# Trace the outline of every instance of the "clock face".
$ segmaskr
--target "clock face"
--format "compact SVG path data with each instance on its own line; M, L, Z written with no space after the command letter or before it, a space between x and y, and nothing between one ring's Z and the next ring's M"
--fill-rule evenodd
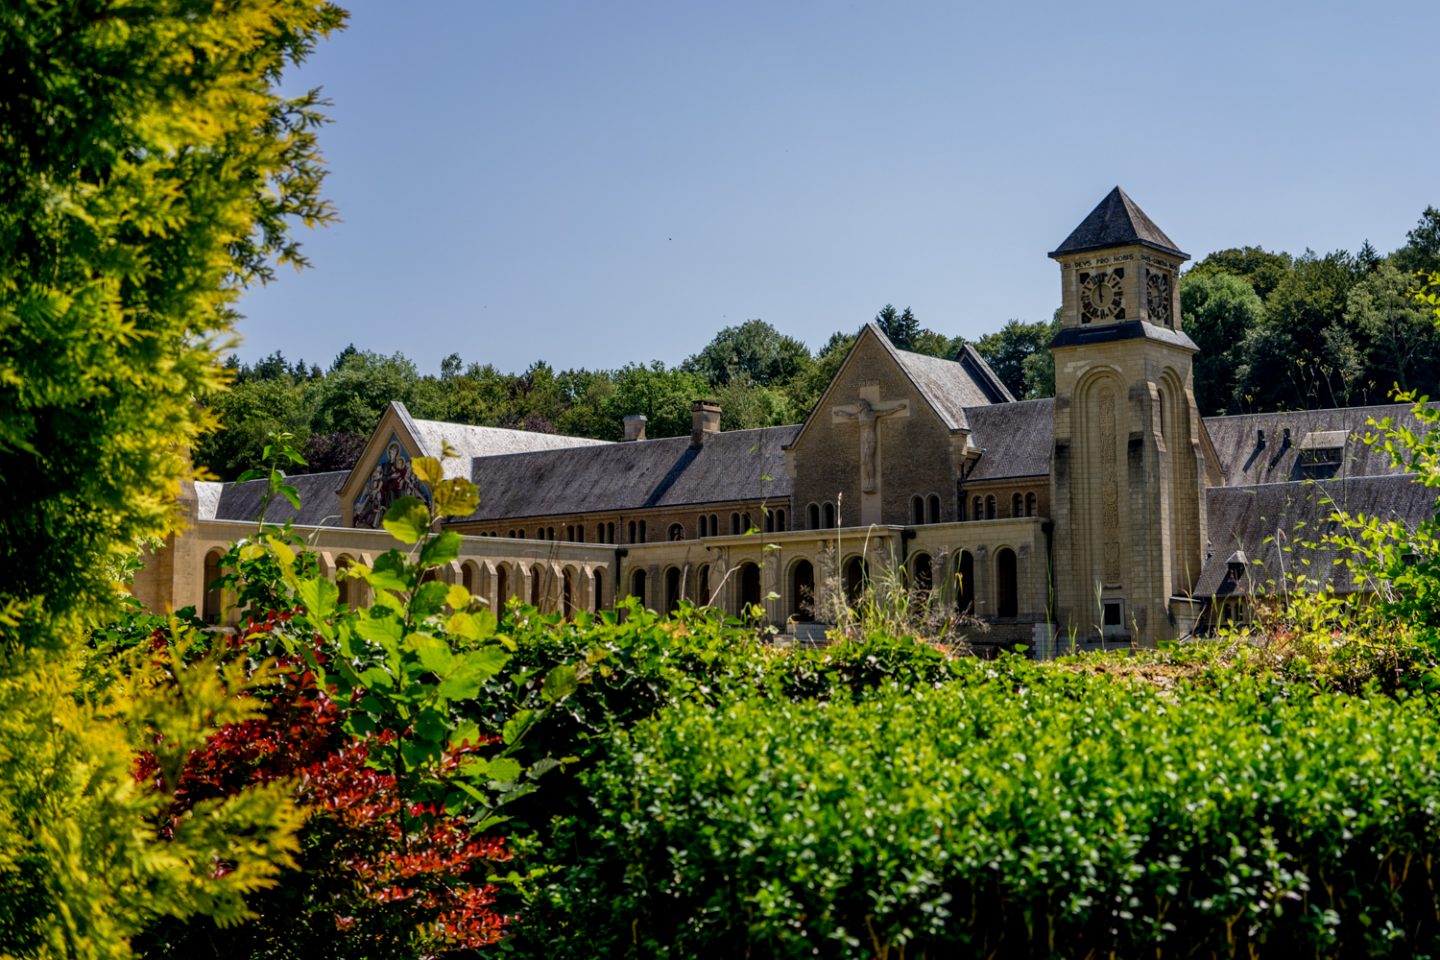
M1173 301L1170 275L1147 270L1147 280L1146 289L1148 314L1151 323L1173 327Z
M1124 268L1117 268L1116 270L1093 273L1082 273L1079 278L1080 290L1081 320L1086 323L1097 321L1124 319L1122 280L1124 275Z

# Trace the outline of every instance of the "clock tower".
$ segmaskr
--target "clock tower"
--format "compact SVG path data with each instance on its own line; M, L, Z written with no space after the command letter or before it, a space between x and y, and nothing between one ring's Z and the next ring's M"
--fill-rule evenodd
M1051 509L1055 524L1055 617L1062 645L1067 637L1120 644L1153 642L1176 636L1172 599L1187 598L1200 571L1205 541L1203 426L1193 397L1192 358L1197 348L1180 327L1178 269L1188 258L1118 186L1112 190L1050 256L1060 264L1062 288L1061 330L1050 347L1055 359L1056 387Z

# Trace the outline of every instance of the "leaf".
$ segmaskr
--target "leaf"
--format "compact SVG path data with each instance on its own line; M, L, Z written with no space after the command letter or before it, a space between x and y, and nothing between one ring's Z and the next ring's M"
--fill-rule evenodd
M301 507L301 501L297 490L294 486L282 483L276 486L276 491L286 498L290 503L294 509L298 511Z
M459 555L462 540L458 533L447 530L428 540L422 548L419 560L420 565L424 568L440 567L453 562Z
M424 634L411 634L404 639L404 647L415 655L423 668L443 678L453 668L454 658L447 644L439 638Z
M413 544L419 541L425 534L429 527L431 520L429 510L421 500L410 496L402 496L392 503L382 522L385 529L401 543Z
M507 745L513 745L524 733L533 721L535 714L534 710L521 710L505 723L502 729L503 742Z
M417 478L432 488L444 479L443 469L439 460L429 456L416 458L411 461L412 469Z
M253 480L267 478L270 474L266 471L252 468L245 471L238 476L234 482L239 483L247 482Z
M387 652L392 652L398 649L403 636L403 625L398 619L391 617L367 617L357 619L354 625L355 632L363 639L378 645Z
M551 757L545 757L533 763L527 772L527 776L533 779L537 779L552 770L562 766L561 761Z
M416 590L410 601L410 608L412 616L417 619L423 619L440 612L444 607L448 590L448 584L438 580L431 580L420 585Z
M394 686L394 679L389 672L379 667L373 667L361 672L360 677L363 684L371 690L391 690Z
M547 674L541 689L541 695L545 702L553 704L573 694L578 687L577 672L574 665L564 664L552 668Z
M440 696L452 700L469 700L476 696L484 682L497 674L510 661L510 655L501 649L493 647L464 654L452 671L440 684L438 690Z
M331 616L335 612L339 594L337 586L329 580L323 579L303 580L299 582L297 592L302 603L313 618L323 620Z
M490 761L488 773L492 781L501 784L508 784L518 779L523 771L522 765L512 758L500 757Z
M437 485L433 490L433 500L437 515L445 517L467 516L473 513L479 505L478 487L473 483L463 478L452 478Z
M381 555L376 561L373 567L368 569L361 568L362 574L370 585L377 590L406 590L411 586L413 574L407 567L402 555L397 551L391 550Z
M464 610L469 606L471 599L470 591L460 584L454 584L448 588L446 601L448 606L455 610Z

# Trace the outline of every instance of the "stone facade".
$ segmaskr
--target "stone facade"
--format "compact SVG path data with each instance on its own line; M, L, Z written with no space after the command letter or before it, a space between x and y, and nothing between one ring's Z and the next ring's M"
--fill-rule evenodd
M753 612L782 630L826 621L876 574L894 573L947 611L970 613L989 624L971 640L981 645L1030 644L1041 656L1062 649L1149 644L1192 632L1252 590L1254 563L1270 574L1283 559L1271 545L1275 512L1301 526L1350 496L1372 513L1409 516L1429 507L1359 440L1366 411L1319 411L1202 419L1194 402L1192 360L1196 349L1181 327L1178 275L1186 255L1117 187L1051 255L1061 267L1062 328L1054 343L1056 397L1017 402L971 348L948 361L897 350L875 326L866 327L805 424L722 433L718 405L697 399L690 437L645 439L643 417L627 417L626 442L615 444L413 419L398 402L386 412L353 471L297 477L303 508L270 503L268 520L292 520L330 571L370 560L393 544L373 523L395 496L427 492L408 468L416 456L442 457L446 476L467 476L481 487L481 507L451 525L464 536L461 557L442 574L496 608L515 598L550 612L605 609L627 594L663 611L685 600L739 614ZM153 610L191 606L218 621L229 616L227 598L207 589L227 544L255 529L263 480L246 484L197 484L182 496L190 530L148 558L133 590ZM1330 484L1323 497L1286 493L1317 477ZM351 599L359 600L359 581L345 580Z

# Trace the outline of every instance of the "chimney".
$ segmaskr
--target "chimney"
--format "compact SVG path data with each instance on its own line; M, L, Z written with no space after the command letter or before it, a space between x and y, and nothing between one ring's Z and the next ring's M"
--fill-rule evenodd
M639 414L623 416L624 436L624 441L640 441L645 439L645 432L647 421L647 416Z
M702 447L705 441L705 434L718 433L720 428L721 406L714 401L698 400L692 403L692 429L691 446L697 448Z

